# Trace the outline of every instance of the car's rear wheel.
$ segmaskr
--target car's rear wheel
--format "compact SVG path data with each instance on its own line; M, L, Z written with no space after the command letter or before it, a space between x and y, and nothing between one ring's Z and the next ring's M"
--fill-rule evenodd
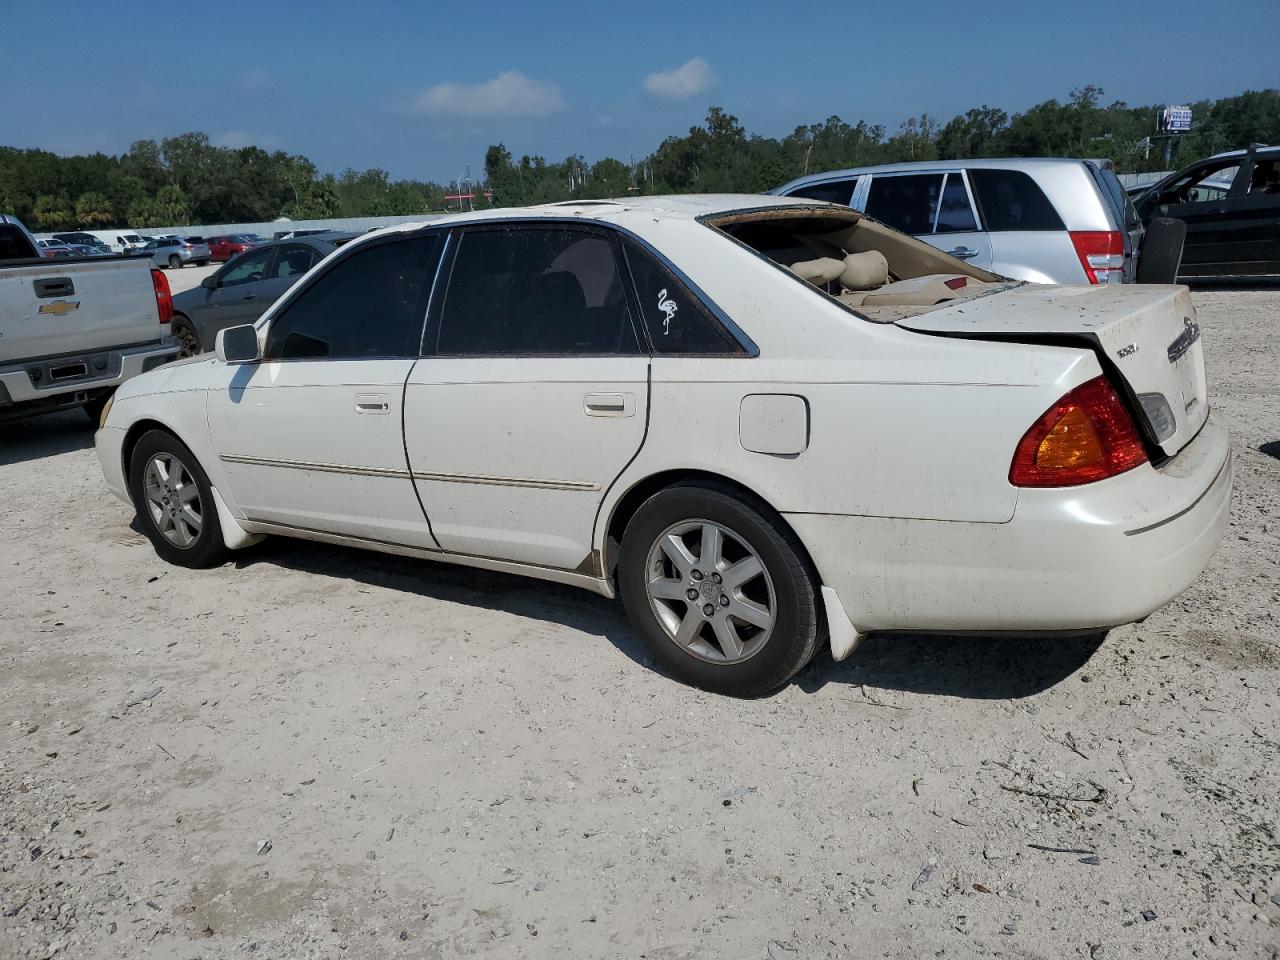
M175 565L196 568L215 566L225 558L226 550L209 480L191 450L173 435L161 430L152 430L142 436L134 449L130 460L129 481L130 491L143 531L161 558Z
M623 538L618 571L620 591L630 620L652 657L680 680L716 692L739 696L761 696L785 684L814 657L821 635L817 580L798 540L777 514L757 499L724 486L680 484L653 494L630 519Z
M180 345L179 358L184 358L198 355L202 352L198 336L191 322L185 315L175 314L171 322L171 331L178 340Z
M178 255L174 254L169 256L168 260L168 264L171 269L181 268L182 264L181 258Z

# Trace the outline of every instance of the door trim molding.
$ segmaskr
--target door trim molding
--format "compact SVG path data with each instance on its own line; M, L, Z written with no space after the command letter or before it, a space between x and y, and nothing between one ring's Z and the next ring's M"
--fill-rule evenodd
M255 457L244 455L223 454L218 458L223 462L259 466L265 466L308 471L401 479L411 479L410 471L390 468L365 467L339 464Z
M366 467L333 463L267 458L244 455L224 454L219 457L222 462L230 463L362 476L447 482L527 487L527 488L593 492L600 491L600 483L581 481L430 472L413 472L391 468Z
M479 475L448 473L422 472L414 471L411 476L416 480L525 487L537 489L545 489L593 492L600 490L600 484L595 482Z

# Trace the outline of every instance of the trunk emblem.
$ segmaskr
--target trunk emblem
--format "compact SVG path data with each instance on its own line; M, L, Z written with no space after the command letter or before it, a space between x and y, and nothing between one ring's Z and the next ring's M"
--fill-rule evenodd
M1170 364L1175 363L1200 339L1201 331L1199 325L1188 316L1184 321L1184 328L1182 332L1169 346L1167 351Z
M1132 343L1117 351L1117 358L1122 359L1126 358L1139 351L1139 347L1137 343Z
M63 300L59 300L48 304L41 305L38 310L39 315L47 315L62 316L77 309L80 305L78 301L75 302Z

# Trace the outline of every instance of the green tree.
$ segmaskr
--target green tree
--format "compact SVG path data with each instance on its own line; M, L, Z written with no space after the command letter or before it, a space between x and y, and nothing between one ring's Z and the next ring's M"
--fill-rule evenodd
M85 192L78 197L75 206L75 217L77 225L83 228L91 228L109 225L113 222L114 216L111 202L104 194L95 192Z
M49 231L69 229L75 226L74 211L67 197L61 194L42 194L36 200L30 217L34 230Z

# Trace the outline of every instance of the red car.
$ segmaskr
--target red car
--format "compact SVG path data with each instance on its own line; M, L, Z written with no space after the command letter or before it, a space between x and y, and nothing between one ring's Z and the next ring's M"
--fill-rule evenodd
M225 235L208 238L207 242L211 253L211 258L215 261L226 261L255 246L260 240L257 236L245 234L240 235Z

